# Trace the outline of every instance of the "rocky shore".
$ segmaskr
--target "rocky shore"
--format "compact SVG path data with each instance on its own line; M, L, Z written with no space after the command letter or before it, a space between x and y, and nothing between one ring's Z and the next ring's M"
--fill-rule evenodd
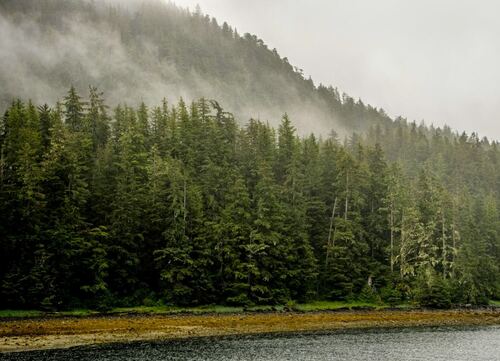
M291 312L191 315L126 315L83 317L57 317L26 319L9 319L0 321L0 352L15 352L41 349L64 348L76 346L118 342L147 341L194 337L271 333L323 331L359 328L454 326L500 325L500 308L477 310L445 310L441 311L421 310L406 310L350 311L297 313Z

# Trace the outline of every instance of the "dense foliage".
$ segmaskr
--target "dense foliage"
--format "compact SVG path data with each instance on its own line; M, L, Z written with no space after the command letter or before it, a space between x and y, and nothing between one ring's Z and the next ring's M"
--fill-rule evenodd
M0 108L7 111L0 120L0 307L51 309L82 306L99 308L160 301L180 305L219 303L244 305L281 303L314 299L384 301L392 305L410 299L430 307L448 307L453 304L480 304L500 295L500 152L498 143L444 129L416 125L400 117L393 121L382 111L329 87L319 86L254 35L242 34L197 10L193 13L168 4L151 1L130 9L82 0L1 0L0 17L4 61L0 70ZM106 90L113 105L166 95L217 98L233 112L225 112L216 101L203 100L153 107L106 106L101 93L92 87L86 102L77 93L91 82ZM75 84L61 102L52 107L11 100L20 96L55 103L54 94ZM333 128L349 137L341 140L333 130L328 136L298 135ZM271 119L277 126L253 119L245 124L249 114ZM300 130L299 134L287 115L278 119L286 110Z
M73 87L62 102L53 107L14 101L0 121L0 307L53 308L85 306L99 308L159 300L180 306L216 303L245 305L282 303L290 300L323 299L339 300L356 298L387 301L416 300L427 306L447 307L452 303L482 303L499 293L500 235L500 153L497 143L440 129L427 128L399 119L384 128L377 124L365 135L354 134L341 143L333 131L328 137L300 137L286 114L277 129L255 119L242 126L215 101L200 100L189 105L181 100L175 107L164 103L152 109L143 104L136 109L123 105L110 112L98 90L92 88L85 103Z

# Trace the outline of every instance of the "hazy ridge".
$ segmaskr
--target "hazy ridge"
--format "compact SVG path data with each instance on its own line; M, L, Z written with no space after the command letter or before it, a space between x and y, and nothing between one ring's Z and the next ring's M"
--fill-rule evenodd
M165 97L176 101L180 95L188 100L204 97L220 100L229 111L246 120L252 117L271 121L274 125L286 111L304 134L312 132L326 134L332 129L347 134L354 130L364 130L369 124L386 122L390 120L384 113L339 93L335 88L316 87L311 79L304 78L301 70L293 66L275 50L268 49L263 41L250 34L240 35L226 23L220 24L213 18L200 12L191 13L170 3L155 1L117 1L99 2L48 0L36 1L32 0L14 1L10 0L0 3L0 58L3 65L0 70L0 107L5 108L14 98L31 99L35 102L54 102L60 99L72 84L83 94L91 84L104 92L109 103L116 105L118 101L136 102L141 99L148 104L155 104Z

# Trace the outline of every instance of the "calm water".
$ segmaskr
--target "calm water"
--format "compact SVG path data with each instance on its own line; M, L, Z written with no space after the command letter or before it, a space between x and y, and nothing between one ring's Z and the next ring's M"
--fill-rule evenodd
M395 360L399 361L412 360L479 361L500 361L500 327L486 327L482 328L454 328L414 329L357 331L316 334L312 333L306 334L212 338L157 343L137 343L99 347L82 347L65 350L56 350L0 355L0 360L34 360L75 361L79 360L98 361L189 360L271 360L275 361L288 360L339 360L352 361L361 360L378 361Z

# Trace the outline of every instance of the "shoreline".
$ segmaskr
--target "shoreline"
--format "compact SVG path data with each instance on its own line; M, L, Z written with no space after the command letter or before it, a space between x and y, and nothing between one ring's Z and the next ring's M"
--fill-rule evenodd
M423 310L329 311L305 312L301 313L293 312L242 313L232 314L204 314L200 315L186 314L167 315L139 314L114 315L110 316L103 315L86 317L58 317L23 319L13 319L0 321L0 352L16 352L49 349L67 348L79 346L114 343L124 343L138 341L164 341L177 339L201 337L303 332L347 330L351 329L450 326L477 326L500 325L500 308L491 309Z

